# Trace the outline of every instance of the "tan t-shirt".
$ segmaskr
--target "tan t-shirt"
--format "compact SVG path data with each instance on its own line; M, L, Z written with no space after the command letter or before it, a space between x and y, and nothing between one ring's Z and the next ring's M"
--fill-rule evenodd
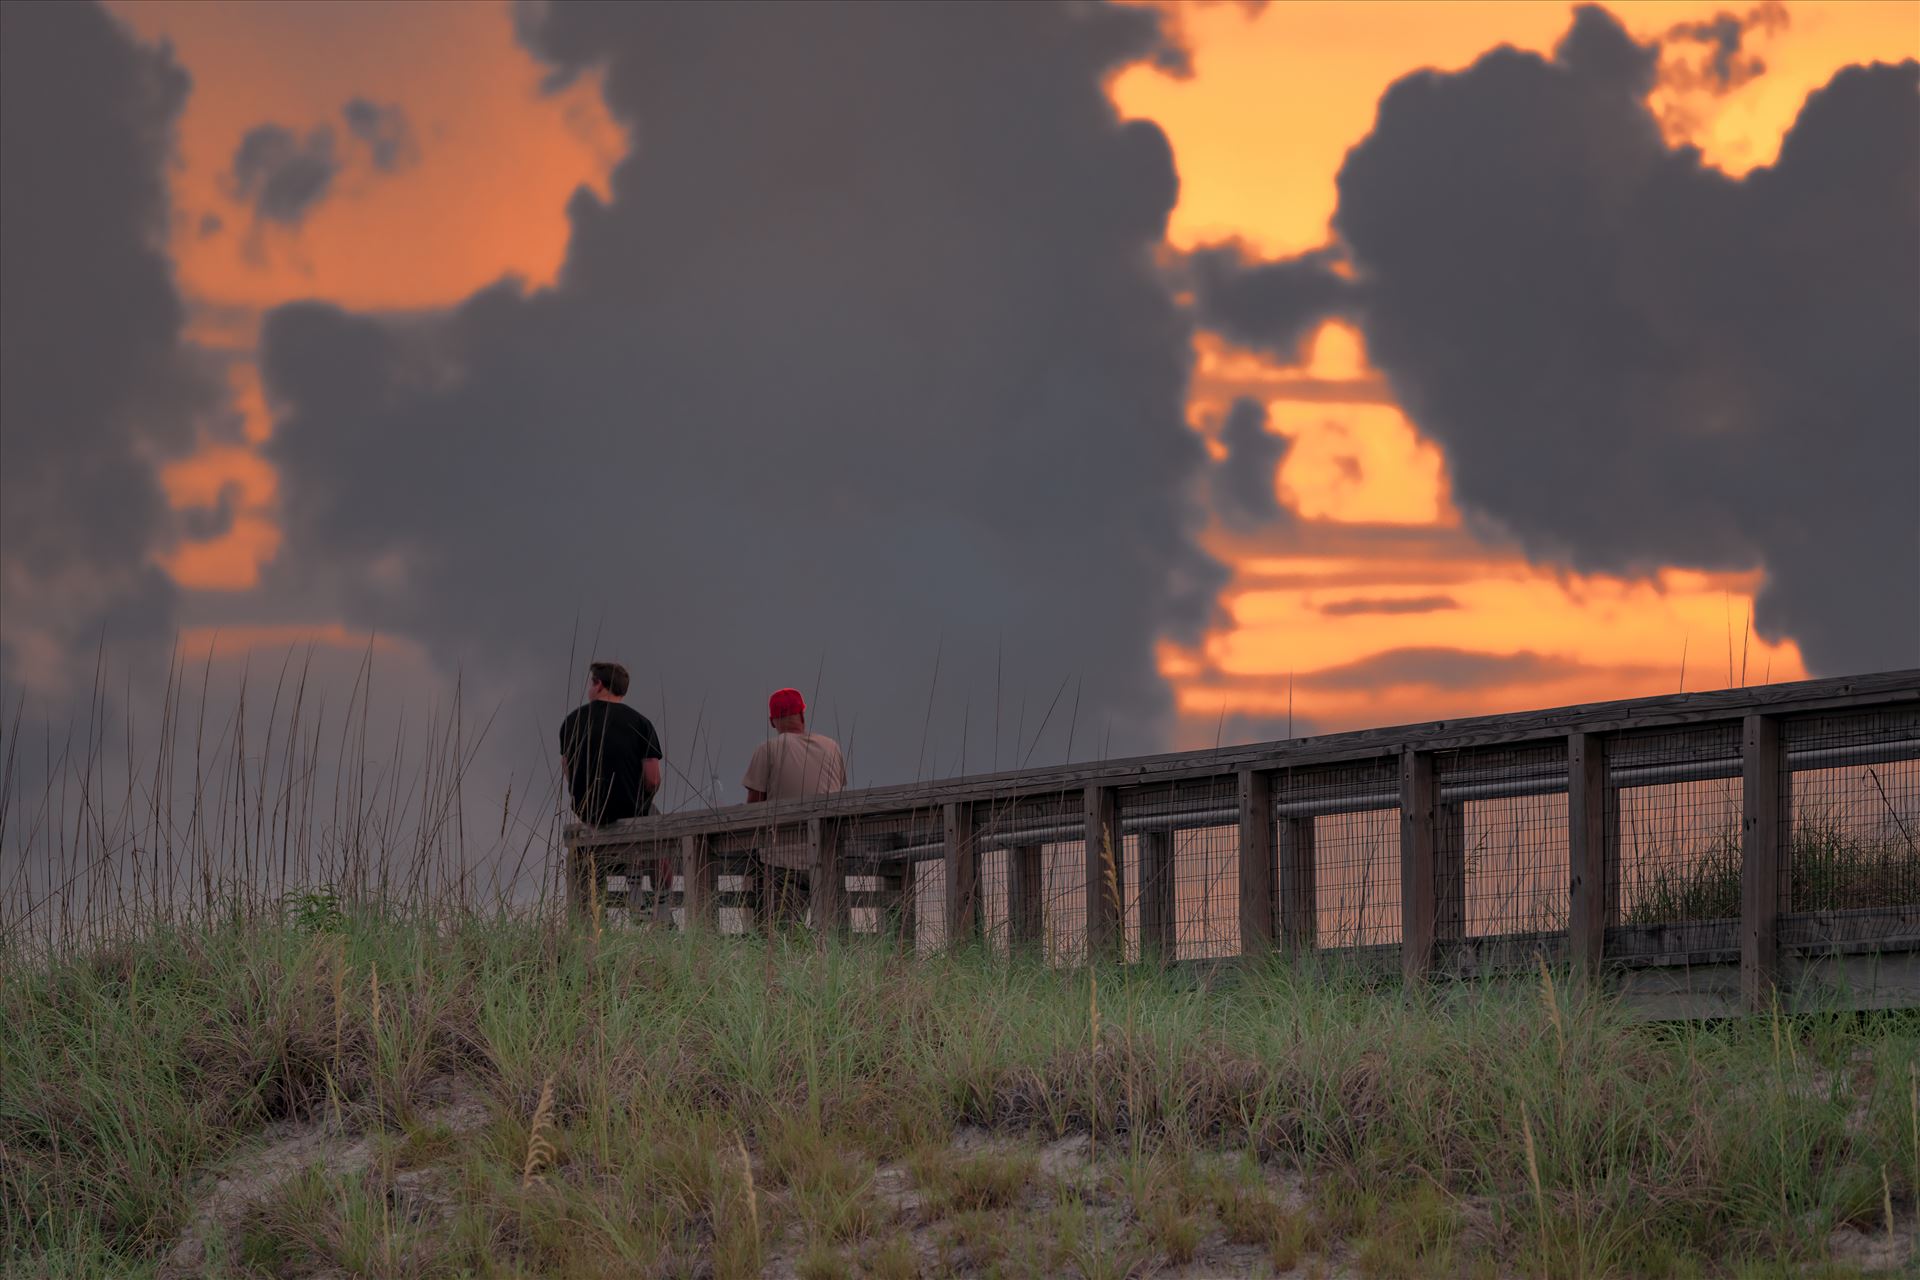
M846 784L846 771L841 751L835 740L821 735L799 732L777 734L754 749L742 785L765 794L769 802L793 801L840 791ZM790 846L777 843L761 848L762 859L769 865L794 870L807 870L812 863L805 843Z
M763 792L770 801L791 801L841 791L846 783L846 769L839 745L830 737L805 732L777 733L754 750L742 784L750 790Z

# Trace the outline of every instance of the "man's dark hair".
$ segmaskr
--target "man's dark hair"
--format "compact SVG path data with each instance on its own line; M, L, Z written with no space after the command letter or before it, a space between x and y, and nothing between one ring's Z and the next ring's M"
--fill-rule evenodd
M617 698L623 698L628 691L630 680L628 669L623 664L608 662L595 662L590 665L590 677L599 683Z

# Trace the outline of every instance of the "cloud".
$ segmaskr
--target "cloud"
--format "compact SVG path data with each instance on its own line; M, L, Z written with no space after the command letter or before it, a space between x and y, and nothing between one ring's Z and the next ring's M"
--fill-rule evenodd
M1361 615L1405 615L1457 610L1460 606L1452 596L1441 594L1415 597L1359 598L1328 602L1320 607L1320 613L1330 617L1341 617Z
M1297 687L1319 690L1369 690L1394 686L1417 685L1452 691L1486 687L1552 683L1588 669L1577 661L1525 651L1503 654L1442 647L1406 647L1389 650L1349 663L1297 675Z
M731 796L773 687L807 690L818 727L852 740L856 780L1030 757L1146 749L1164 742L1172 704L1153 657L1162 636L1193 642L1215 618L1223 570L1198 548L1205 453L1184 420L1191 331L1154 262L1178 188L1167 140L1151 122L1119 120L1101 86L1120 65L1174 57L1151 10L1078 6L898 6L633 7L554 4L519 9L523 36L561 83L601 68L610 112L640 142L612 175L610 200L576 192L568 257L552 290L486 289L443 315L400 323L307 303L272 312L262 338L288 535L276 572L344 606L353 624L412 635L498 693L577 694L576 674L562 670L576 621L586 649L628 661L642 708L670 719L668 755L701 786L715 772ZM527 712L542 750L563 705L556 699Z
M1213 468L1211 489L1214 509L1231 528L1248 529L1274 520L1283 514L1275 492L1275 476L1289 442L1267 430L1268 415L1264 406L1249 397L1234 401L1220 430L1220 439L1229 452Z
M1745 38L1754 31L1770 34L1790 26L1789 12L1779 0L1767 0L1743 15L1724 11L1707 20L1679 23L1670 28L1665 38L1671 43L1694 43L1708 46L1708 53L1697 65L1677 59L1663 69L1662 78L1669 86L1684 91L1699 88L1721 96L1765 73L1765 60L1744 50Z
M1812 669L1837 673L1920 663L1920 545L1913 516L1920 443L1920 117L1914 110L1920 63L1847 67L1806 101L1775 162L1736 180L1704 164L1693 147L1668 147L1648 104L1659 48L1635 43L1604 10L1584 6L1553 57L1497 48L1460 73L1424 71L1399 80L1382 99L1373 132L1350 152L1340 174L1335 247L1352 265L1353 297L1331 304L1311 269L1297 299L1269 299L1267 329L1246 314L1206 312L1208 297L1233 297L1235 277L1198 294L1206 322L1239 341L1290 350L1314 302L1358 318L1371 357L1416 425L1445 450L1454 499L1470 516L1511 533L1529 556L1591 572L1639 574L1665 563L1711 570L1765 567L1755 625L1766 638L1794 637ZM1247 279L1281 280L1273 263L1245 267Z
M326 125L316 126L302 138L286 127L272 122L251 127L243 136L233 156L229 177L230 189L237 200L251 207L257 219L294 228L328 195L342 167L335 154L333 130Z
M343 114L350 135L367 148L370 162L377 172L392 175L418 162L419 150L409 119L399 104L376 104L363 97L355 97L344 105Z
M182 338L185 316L164 249L170 212L168 177L176 121L189 93L189 79L166 48L143 45L103 9L92 4L0 6L0 303L0 615L0 684L57 688L102 637L135 651L169 634L175 593L153 559L171 533L155 462L183 452L193 442L196 417L217 403L207 369Z
M1300 365L1308 358L1307 343L1323 322L1342 313L1352 294L1351 286L1335 269L1340 259L1333 251L1321 251L1273 262L1255 262L1237 243L1195 250L1185 258L1186 273L1194 292L1196 305L1209 327L1239 345L1266 353L1282 365Z

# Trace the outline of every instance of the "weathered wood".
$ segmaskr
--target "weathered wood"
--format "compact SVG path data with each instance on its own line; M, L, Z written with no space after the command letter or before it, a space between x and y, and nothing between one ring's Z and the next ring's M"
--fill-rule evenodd
M708 846L705 836L690 834L680 837L680 869L683 885L683 918L688 929L711 928L716 924L715 907L716 874L714 865L707 852Z
M1143 961L1164 962L1177 957L1177 914L1174 831L1155 830L1142 833L1139 838L1141 952Z
M1290 951L1311 951L1317 944L1317 920L1315 818L1307 816L1283 818L1277 822L1277 867L1278 933L1281 946Z
M1432 969L1436 939L1437 912L1435 866L1435 823L1436 815L1434 759L1430 752L1408 750L1401 755L1401 839L1402 971L1408 981L1423 979Z
M1123 940L1123 849L1119 823L1117 793L1112 787L1090 786L1084 789L1086 904L1086 939L1089 958L1118 958Z
M815 818L807 823L807 833L810 891L814 927L822 935L844 933L848 927L848 912L845 884L840 857L843 840L843 825L836 820Z
M1568 952L1576 980L1584 983L1597 976L1602 960L1609 894L1617 894L1617 887L1609 884L1609 866L1605 740L1585 732L1568 735L1569 796L1569 927ZM1612 849L1612 863L1617 868L1617 838ZM1611 827L1617 833L1617 819Z
M1434 853L1435 937L1436 949L1442 952L1453 952L1466 937L1466 876L1465 804L1460 802L1436 802L1434 808Z
M1241 954L1251 957L1263 956L1271 950L1274 938L1274 888L1275 878L1273 778L1272 773L1243 768L1238 771L1239 927Z
M973 804L964 802L949 802L943 808L944 857L946 900L946 944L949 948L974 943L978 938L981 925L979 865Z
M1719 720L1763 710L1775 714L1920 702L1920 668L1876 674L1612 702L1364 730L1302 739L991 774L854 791L779 805L776 816L764 805L740 805L635 819L596 829L569 825L566 837L588 844L615 844L694 832L736 832L778 817L783 823L809 817L903 810L965 800L1006 800L1098 785L1115 786L1232 773L1243 767L1267 769L1375 758L1411 750L1435 751L1546 740L1573 732L1610 733L1633 728L1666 727Z
M1743 725L1741 955L1740 968L1742 997L1749 1011L1758 1012L1770 1005L1779 977L1779 919L1783 898L1782 849L1786 832L1781 818L1787 796L1779 719L1769 715L1748 714Z
M565 895L570 912L582 918L590 912L597 878L599 853L594 847L568 842L565 875Z
M1042 847L1037 845L1021 845L1007 849L1007 876L1009 941L1012 948L1037 956L1043 954L1045 933L1043 894L1044 886Z
M889 887L892 891L892 932L906 950L913 950L917 940L918 890L919 863L902 863L891 875Z

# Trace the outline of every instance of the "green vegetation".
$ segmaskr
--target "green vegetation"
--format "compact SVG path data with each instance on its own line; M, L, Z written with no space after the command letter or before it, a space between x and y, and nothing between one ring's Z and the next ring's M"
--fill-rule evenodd
M1190 1261L1211 1274L1551 1277L1854 1274L1833 1236L1872 1248L1892 1228L1909 1242L1920 1178L1920 1013L1803 1015L1702 1025L1631 1024L1606 1000L1572 1000L1555 977L1414 991L1339 966L1276 964L1203 982L1180 972L1057 972L971 954L910 959L880 943L718 938L501 917L391 918L306 903L274 922L167 931L57 962L9 956L0 985L0 1272L39 1276L713 1276L1138 1275Z
M1804 823L1794 828L1786 855L1791 911L1836 911L1885 906L1920 899L1920 847L1904 829L1880 838L1865 838L1841 824ZM1741 899L1741 840L1737 824L1689 854L1666 849L1644 857L1644 869L1633 885L1625 914L1629 924L1738 918Z

